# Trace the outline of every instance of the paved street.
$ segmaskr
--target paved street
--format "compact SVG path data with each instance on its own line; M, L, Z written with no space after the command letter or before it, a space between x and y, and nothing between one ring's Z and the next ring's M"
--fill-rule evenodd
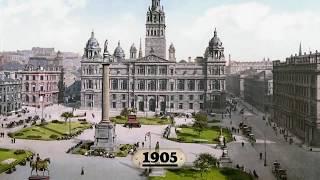
M247 115L247 123L253 127L253 133L256 137L257 141L253 148L249 143L246 143L244 148L241 148L241 140L237 142L234 142L229 145L230 150L230 154L232 158L236 164L243 165L251 169L255 168L257 170L258 174L262 174L263 177L268 177L264 179L270 179L269 175L271 171L271 166L273 161L278 160L283 168L288 170L288 178L291 180L315 180L319 179L320 175L320 171L318 171L318 167L320 167L320 159L319 152L313 152L307 151L295 144L291 145L284 140L283 136L281 136L278 131L277 136L274 131L270 126L266 126L266 122L262 120L263 114L254 109L255 113L245 112ZM264 151L264 134L266 134L267 144L267 167L269 171L268 173L263 166L263 160L259 160L259 153ZM232 114L232 122L233 126L237 126L240 123L242 118L238 111ZM224 120L224 124L230 126L230 120L231 119L227 118Z
M94 134L94 129L87 130L74 140L50 142L44 141L17 140L16 144L11 144L10 138L0 139L0 147L5 148L22 149L27 149L39 153L42 158L50 157L51 160L50 169L51 180L70 180L93 179L107 179L105 178L116 180L128 179L132 180L139 179L145 179L140 175L142 171L132 166L130 157L125 158L107 159L96 157L88 157L66 154L65 151L76 143L80 139L88 139L93 140ZM158 140L161 148L180 148L186 153L188 162L193 162L197 154L204 152L208 152L213 154L217 157L220 157L222 153L221 150L214 149L213 145L199 144L182 144L167 140L162 138L162 132L166 126L142 126L142 128L136 129L128 129L118 125L116 128L118 144L140 142L144 141L145 134L150 131L152 135L152 148ZM17 171L14 173L9 175L4 173L0 175L0 180L19 180L27 178L30 174L30 169L28 165L24 167L17 166ZM60 106L55 106L44 109L44 113L52 115L52 119L59 119L60 113L71 109ZM88 120L92 122L99 122L101 115L99 111L86 111ZM191 123L193 119L189 119L181 118L176 119L177 124L187 123ZM80 172L83 165L85 172L85 176L80 176ZM22 126L9 130L13 131L23 127ZM84 111L77 110L76 113L83 113ZM148 140L145 144L146 147L149 142ZM92 117L92 113L95 113L94 118ZM13 117L9 119L15 119Z

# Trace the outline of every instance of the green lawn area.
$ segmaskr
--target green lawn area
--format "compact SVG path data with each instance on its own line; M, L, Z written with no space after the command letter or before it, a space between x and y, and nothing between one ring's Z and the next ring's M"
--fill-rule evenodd
M192 169L184 169L172 170L168 170L165 177L151 177L148 179L153 180L253 180L253 178L249 175L243 172L237 170L224 168L225 169L220 169L214 168L209 171L202 174L202 178L200 172Z
M19 155L14 154L15 150L4 149L0 148L0 173L1 173L16 165L27 158L27 157L31 156L32 153L28 151L24 152L26 153L18 154ZM7 164L1 162L8 159L12 158L15 159L17 160L10 164Z
M17 138L18 139L25 139L44 140L55 140L62 137L69 135L69 123L60 122L58 123L53 123L51 122L46 125L35 125L31 127L25 128L13 133L13 137ZM71 133L74 134L80 131L82 131L91 127L91 124L87 123L88 124L81 124L81 122L71 122Z
M141 125L166 125L171 123L170 119L163 119L156 117L152 117L148 118L144 117L138 117L138 120ZM127 117L122 116L119 116L111 118L111 121L116 123L117 124L123 124L127 123Z
M174 140L185 143L194 143L193 139L199 139L208 140L203 143L216 144L214 143L219 143L220 128L215 126L213 127L209 127L204 129L200 134L196 131L191 127L181 128L181 132L177 132L177 139L172 139L170 140ZM233 139L229 130L223 128L222 133L225 138L226 138L226 142L229 142Z

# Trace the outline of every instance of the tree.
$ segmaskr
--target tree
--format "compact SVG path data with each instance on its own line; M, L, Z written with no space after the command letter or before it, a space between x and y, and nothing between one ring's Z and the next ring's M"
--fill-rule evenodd
M195 167L201 171L201 178L203 173L203 172L207 171L211 168L216 166L217 160L215 157L208 153L202 153L200 154L199 154L197 158L193 163Z
M126 117L130 114L130 111L126 108L125 108L121 111L120 115Z
M208 119L206 114L202 113L197 113L195 116L195 122L193 126L195 131L197 131L199 136L200 136L201 132L207 127L208 123Z
M65 112L61 114L61 118L62 116L65 120L65 124L66 123L68 119L73 117L73 113L69 112Z

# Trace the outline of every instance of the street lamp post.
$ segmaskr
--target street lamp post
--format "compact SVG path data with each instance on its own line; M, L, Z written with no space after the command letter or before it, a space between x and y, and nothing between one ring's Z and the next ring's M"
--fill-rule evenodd
M264 100L263 98L264 102L264 115L266 118L266 94L267 96L266 89L266 71L264 71ZM265 126L264 135L264 157L265 155L264 160L264 166L267 166L267 159L266 144L266 128Z

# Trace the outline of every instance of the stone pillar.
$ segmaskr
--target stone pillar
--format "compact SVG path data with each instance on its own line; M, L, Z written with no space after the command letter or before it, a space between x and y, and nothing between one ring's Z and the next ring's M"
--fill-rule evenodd
M109 63L105 63L104 65L103 63L103 76L102 99L102 122L110 122L109 116L110 104L110 70L109 66L111 65Z

